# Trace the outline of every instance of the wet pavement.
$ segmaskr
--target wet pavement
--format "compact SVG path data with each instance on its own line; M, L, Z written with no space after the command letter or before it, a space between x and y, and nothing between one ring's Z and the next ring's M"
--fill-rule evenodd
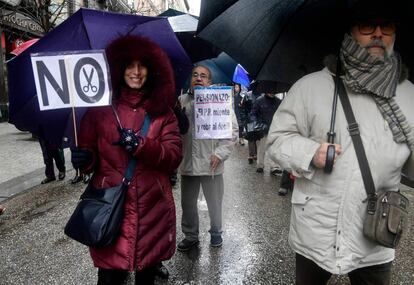
M13 125L4 122L0 124L0 202L29 189L39 184L44 177L44 173L45 169L43 161L41 149L37 139L33 138L29 132L23 132L16 129ZM70 157L69 149L65 149L65 156L67 161ZM72 169L71 163L65 163L68 170Z
M219 248L210 248L209 223L208 214L204 199L200 198L199 203L200 229L200 243L198 248L186 253L177 252L172 259L164 263L170 271L170 277L168 281L157 279L156 284L294 284L294 255L287 242L290 208L290 193L285 197L277 196L279 177L270 176L268 167L263 175L255 172L255 166L247 163L247 146L237 146L232 157L226 162L225 181L223 246ZM67 238L63 232L63 228L85 186L84 184L71 185L69 180L74 174L71 169L64 181L53 182L46 185L37 185L2 202L7 208L6 213L0 217L0 284L96 284L96 270L93 266L86 247ZM414 285L414 246L413 214L410 215L410 226L398 250L394 268L392 284ZM177 209L177 243L183 238L180 228L180 189L176 186L174 193ZM329 284L349 284L346 277L334 276ZM405 191L411 201L414 201L414 192ZM131 276L128 284L133 284ZM412 204L410 213L414 213ZM39 181L43 174L38 170L40 176ZM4 186L7 181L0 184ZM24 181L24 176L19 178Z

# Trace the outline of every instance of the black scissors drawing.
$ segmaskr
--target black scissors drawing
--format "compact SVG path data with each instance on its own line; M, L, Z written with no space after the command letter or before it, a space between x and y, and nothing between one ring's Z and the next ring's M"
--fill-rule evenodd
M92 80L94 72L94 68L91 69L91 72L89 76L87 74L85 68L82 68L82 70L86 80L87 80L87 85L83 86L82 88L84 92L89 92L90 89L93 92L97 92L97 86L92 85Z

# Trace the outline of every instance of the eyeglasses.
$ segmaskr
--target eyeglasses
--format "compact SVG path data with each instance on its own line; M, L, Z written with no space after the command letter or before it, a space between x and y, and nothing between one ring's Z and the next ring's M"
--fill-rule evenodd
M209 78L209 76L207 74L203 73L200 74L196 72L195 72L191 74L193 75L192 76L193 78L197 78L199 77L203 80L205 80Z
M363 35L369 35L374 33L378 26L379 27L380 27L382 34L387 35L389 36L394 34L396 30L396 24L393 22L367 22L365 23L359 23L358 26L359 32Z

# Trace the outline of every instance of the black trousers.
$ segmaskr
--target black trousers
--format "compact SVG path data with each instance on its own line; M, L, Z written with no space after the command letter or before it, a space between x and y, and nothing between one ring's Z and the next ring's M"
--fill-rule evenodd
M256 141L253 141L249 140L248 143L249 157L252 158L256 156L257 156L257 146Z
M128 275L128 271L124 270L120 270L108 269L98 268L98 281L97 285L123 285L127 279ZM155 267L150 267L140 271L135 271L135 285L153 285L155 280L155 276L156 272Z
M348 275L352 285L390 285L392 262L361 268L349 272ZM296 285L326 285L331 276L331 273L321 268L311 260L306 258L300 254L296 254Z
M240 139L243 138L243 134L244 128L245 127L243 123L239 123L239 137Z
M54 165L53 161L55 161L57 169L61 172L65 172L65 165L64 154L62 148L59 146L53 143L51 143L46 140L42 138L39 138L39 143L41 147L43 157L45 166L45 173L46 177L51 178L55 178Z
M284 188L288 190L293 190L294 182L294 180L290 178L290 173L285 170L283 170L283 171L280 183L280 188Z

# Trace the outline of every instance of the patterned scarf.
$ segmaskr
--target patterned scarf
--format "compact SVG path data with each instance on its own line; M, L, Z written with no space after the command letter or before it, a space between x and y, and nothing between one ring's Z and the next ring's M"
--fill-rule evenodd
M393 134L394 141L398 143L406 143L412 152L414 149L414 136L409 124L394 98L397 86L401 73L401 60L399 55L395 53L389 56L385 55L383 59L379 59L370 55L366 49L362 47L347 33L344 38L340 52L341 63L345 72L344 82L353 92L363 94L370 94L374 99L382 115L387 122Z

